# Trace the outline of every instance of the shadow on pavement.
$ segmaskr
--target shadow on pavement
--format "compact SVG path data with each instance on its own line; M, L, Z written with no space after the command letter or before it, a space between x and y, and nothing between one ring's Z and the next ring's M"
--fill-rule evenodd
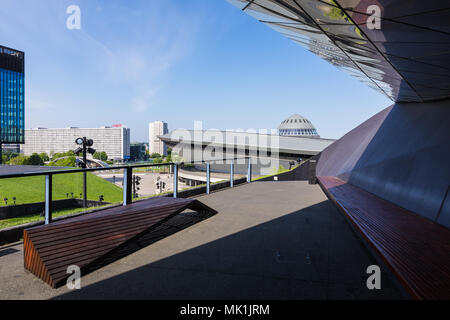
M382 265L382 290L367 290L366 281L369 276L366 272L367 267L377 263L345 220L328 200L317 204L216 240L148 264L144 264L152 254L152 246L145 248L136 256L125 258L128 264L137 264L142 266L61 295L54 299L403 299L405 295ZM109 271L114 272L115 264L107 267Z

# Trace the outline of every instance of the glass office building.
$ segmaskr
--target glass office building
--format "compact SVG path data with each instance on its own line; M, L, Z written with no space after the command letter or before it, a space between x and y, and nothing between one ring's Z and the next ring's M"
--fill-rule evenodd
M24 143L24 57L24 53L20 51L0 46L0 149L2 144L9 144Z

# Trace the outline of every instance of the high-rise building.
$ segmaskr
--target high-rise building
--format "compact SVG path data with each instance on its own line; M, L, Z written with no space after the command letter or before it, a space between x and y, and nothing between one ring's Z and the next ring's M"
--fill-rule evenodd
M149 152L150 154L155 153L157 153L161 155L167 155L167 147L165 143L158 137L168 133L168 124L162 121L156 121L149 124Z
M1 154L2 144L20 144L24 143L24 60L24 52L0 46L0 164L1 162Z
M58 129L51 129L43 128L29 129L25 130L25 144L21 145L24 155L30 155L34 153L45 153L49 154L54 153L66 152L78 148L74 141L79 137L86 137L94 141L93 149L99 152L106 152L109 160L128 160L130 157L130 129L122 126L116 125L112 127L88 128L79 128L73 127Z

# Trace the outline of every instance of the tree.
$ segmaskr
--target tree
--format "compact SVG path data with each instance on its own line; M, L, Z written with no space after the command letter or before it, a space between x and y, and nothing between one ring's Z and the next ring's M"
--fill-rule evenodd
M15 158L16 157L20 155L20 153L11 152L9 155L9 159Z
M47 161L51 160L50 159L48 155L46 155L48 154L44 152L40 154L39 155L44 162Z
M44 161L42 159L37 153L33 153L32 155L26 158L25 163L27 165L37 165L41 166L44 165Z
M170 163L171 161L172 163L172 156L173 155L169 154L168 155L166 158L166 162Z
M76 167L76 157L74 156L70 156L65 158L57 160L58 161L53 161L49 163L50 166L63 167Z
M104 152L101 152L100 156L100 160L104 161L108 160L108 158L107 153L103 151Z
M158 158L154 158L153 163L157 164L162 163L163 163L163 159L160 157Z
M75 154L72 150L68 150L70 151L59 153L54 153L51 158L51 160L55 160L59 158L70 156L75 156Z
M108 158L107 153L103 151L104 152L100 152L96 151L93 155L93 158L99 160L104 161L108 160Z
M26 156L20 155L11 159L10 158L9 164L12 165L25 165L27 160Z
M44 162L41 158L37 153L33 153L32 155L28 157L23 155L19 155L14 157L10 159L8 163L11 165L34 165L43 166Z
M8 161L9 161L13 158L18 156L20 154L18 153L13 152L9 151L7 151L2 154L2 163L8 163Z
M161 155L158 153L152 153L150 156L150 158L154 159L155 158L161 158Z

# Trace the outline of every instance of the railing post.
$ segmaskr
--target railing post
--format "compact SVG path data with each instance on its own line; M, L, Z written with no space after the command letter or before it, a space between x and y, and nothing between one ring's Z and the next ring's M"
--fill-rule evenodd
M247 181L249 183L251 183L252 179L252 166L251 159L249 156L248 161L248 166Z
M123 177L123 204L124 206L128 205L132 203L132 167L127 167L129 168L124 168Z
M83 173L83 208L87 208L87 174L85 170Z
M206 164L206 193L209 194L210 194L210 164L208 161Z
M174 179L173 184L173 197L176 198L177 198L178 188L178 165L174 163L173 168Z
M87 208L87 174L85 170L83 173L83 208ZM83 141L83 168L86 169L87 167L87 157L86 159L87 147L86 142L87 140L85 136L83 139L84 143Z
M230 187L233 188L234 186L234 160L231 160L230 169Z
M45 176L45 224L50 224L52 221L52 176L53 175L49 174Z

